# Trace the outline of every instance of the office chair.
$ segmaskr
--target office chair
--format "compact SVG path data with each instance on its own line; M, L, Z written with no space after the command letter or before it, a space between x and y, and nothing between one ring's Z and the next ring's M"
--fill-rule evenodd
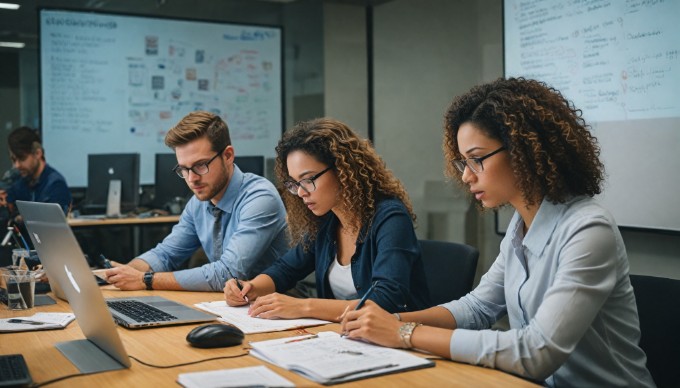
M436 305L458 299L471 291L475 275L479 252L476 248L463 244L451 242L428 240L420 240L421 251L432 305Z
M677 387L680 382L680 334L678 323L680 319L680 280L640 275L629 275L633 287L639 316L641 335L640 346L645 352L647 356L647 367L658 387Z

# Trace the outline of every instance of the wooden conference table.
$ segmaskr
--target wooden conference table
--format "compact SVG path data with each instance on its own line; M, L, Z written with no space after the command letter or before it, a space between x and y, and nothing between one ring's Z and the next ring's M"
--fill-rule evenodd
M316 387L320 385L284 369L266 363L247 354L248 342L299 335L296 330L248 335L242 346L212 349L200 349L189 346L185 339L187 333L197 325L176 326L130 330L118 326L118 332L129 355L150 364L164 366L184 363L222 356L238 356L233 358L209 361L191 365L162 369L146 366L133 359L131 368L66 379L49 385L56 387L156 387L177 386L177 376L182 373L262 365L266 365L271 369L300 387ZM500 371L438 359L435 367L375 377L343 384L340 386L403 387L421 386L426 387L468 387L473 386L496 387L536 387L532 383ZM34 381L39 383L80 372L54 347L55 343L84 338L76 320L63 330L38 331L0 334L0 354L23 353ZM222 295L217 293L157 291L122 292L111 286L106 286L101 289L105 297L137 295L158 295L190 305L200 302L222 299ZM71 312L68 303L58 300L57 304L37 307L24 311L8 311L0 304L0 318L32 315L37 312ZM338 323L306 329L310 332L339 330Z

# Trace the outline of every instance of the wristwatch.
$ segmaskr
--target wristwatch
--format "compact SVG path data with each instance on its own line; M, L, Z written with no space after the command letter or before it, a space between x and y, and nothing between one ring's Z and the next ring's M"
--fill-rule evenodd
M143 281L146 286L146 290L152 290L153 288L153 279L154 271L149 271L145 272L143 277Z
M411 337L413 332L415 328L422 325L421 323L411 322L407 322L402 325L399 329L399 334L401 338L404 348L409 349L413 347L411 343Z

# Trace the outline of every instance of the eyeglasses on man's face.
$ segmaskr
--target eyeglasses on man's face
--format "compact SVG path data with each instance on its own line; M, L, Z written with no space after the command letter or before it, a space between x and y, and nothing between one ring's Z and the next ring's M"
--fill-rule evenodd
M198 163L190 167L185 167L178 165L173 168L173 170L179 177L184 179L188 178L190 170L197 175L206 175L209 171L209 164L220 155L223 153L226 147L220 151L215 154L212 158L205 162Z
M316 189L315 180L322 176L323 174L332 169L332 167L328 167L317 174L312 176L308 178L302 179L296 182L294 181L287 181L283 183L285 187L291 194L296 195L298 194L298 188L300 187L304 190L309 193L314 192Z
M484 156L480 157L474 157L462 160L458 159L453 161L454 166L462 173L464 172L466 166L470 168L476 174L484 171L483 163L482 162L486 159L506 149L504 147L500 147L500 148Z

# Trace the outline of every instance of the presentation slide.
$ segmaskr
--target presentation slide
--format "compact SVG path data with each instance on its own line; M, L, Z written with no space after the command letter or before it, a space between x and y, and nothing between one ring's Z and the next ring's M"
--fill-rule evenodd
M281 32L279 28L58 10L40 10L40 43L42 132L48 162L61 172L71 187L87 186L87 155L99 153L128 153L137 152L141 154L141 184L154 183L154 154L172 152L164 144L165 133L185 115L196 110L209 111L218 115L227 122L237 155L261 155L272 158L283 128Z
M504 63L506 76L520 76L541 80L559 90L580 109L600 142L607 175L604 192L598 199L613 213L620 226L680 231L680 210L677 199L680 188L680 181L677 177L680 170L680 29L680 1L660 0L632 0L628 1L590 0L557 1L553 0L504 0Z

